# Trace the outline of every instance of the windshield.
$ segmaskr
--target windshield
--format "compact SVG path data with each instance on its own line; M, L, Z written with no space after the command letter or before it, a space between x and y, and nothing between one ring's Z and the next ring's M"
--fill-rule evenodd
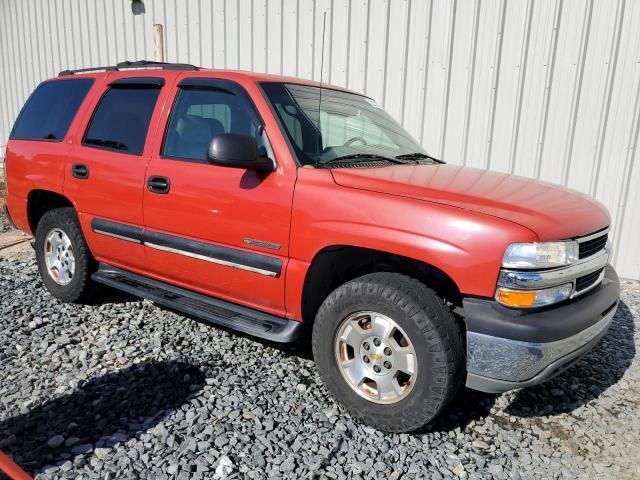
M301 164L306 165L322 165L337 159L354 159L366 157L383 157L393 159L400 155L426 155L424 149L389 115L372 100L361 95L323 88L320 95L320 88L305 85L274 83L263 83L263 87L280 120Z

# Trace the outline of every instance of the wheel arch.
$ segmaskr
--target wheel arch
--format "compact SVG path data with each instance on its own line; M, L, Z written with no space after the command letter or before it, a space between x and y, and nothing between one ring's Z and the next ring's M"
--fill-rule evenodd
M451 276L438 267L417 259L389 252L352 245L342 244L327 246L318 251L313 258L305 275L302 291L301 304L302 320L309 325L313 323L316 314L324 299L338 286L363 275L378 272L390 272L403 274L416 279L427 285L448 301L455 305L461 305L462 295L458 286Z
M69 198L58 192L41 189L34 189L29 192L27 199L27 217L29 228L34 236L39 221L46 212L56 208L69 207L75 208L75 206Z

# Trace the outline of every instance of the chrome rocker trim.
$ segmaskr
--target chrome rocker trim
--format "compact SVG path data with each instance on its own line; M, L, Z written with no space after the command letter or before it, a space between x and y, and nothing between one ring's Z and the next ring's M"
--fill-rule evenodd
M267 276L275 277L278 276L278 272L270 271L233 262L220 259L191 252L184 250L156 244L149 242L144 242L144 245L151 248L184 256L217 264L230 267L261 274Z
M139 239L138 239L121 235L111 232L106 231L96 228L92 229L96 233L103 235L108 236L122 240L134 243L140 244L143 242Z

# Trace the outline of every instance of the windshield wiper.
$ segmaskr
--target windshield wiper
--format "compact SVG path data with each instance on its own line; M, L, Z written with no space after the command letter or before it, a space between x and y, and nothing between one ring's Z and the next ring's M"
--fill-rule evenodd
M409 153L396 156L395 158L400 160L404 159L409 160L428 160L435 163L440 163L440 164L444 163L443 161L424 153L418 152Z
M388 157L376 154L356 153L358 154L350 154L337 157L322 163L320 165L338 162L345 162L349 160L354 160L354 163L358 163L362 159L367 159L377 161L386 161L391 163L400 164L407 164L401 158L395 157Z

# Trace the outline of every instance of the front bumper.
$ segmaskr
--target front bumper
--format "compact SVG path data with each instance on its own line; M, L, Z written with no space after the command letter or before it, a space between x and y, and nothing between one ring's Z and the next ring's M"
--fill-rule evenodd
M497 393L538 384L555 376L567 369L592 348L606 332L615 314L620 292L619 280L612 266L607 266L602 284L586 294L557 306L534 311L509 309L492 300L466 298L463 303L467 328L467 387L490 393Z

